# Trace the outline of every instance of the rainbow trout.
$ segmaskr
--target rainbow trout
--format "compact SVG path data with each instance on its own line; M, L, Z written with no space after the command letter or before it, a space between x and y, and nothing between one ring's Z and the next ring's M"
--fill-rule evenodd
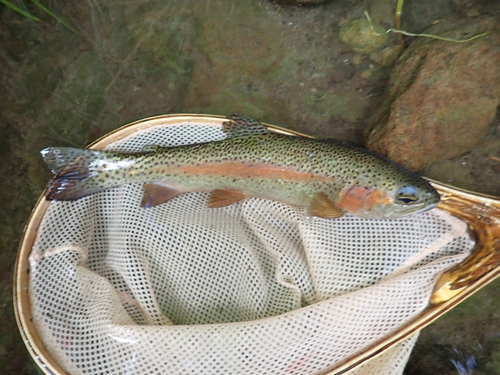
M439 195L429 183L417 175L378 155L343 143L274 134L259 122L245 117L231 117L222 126L227 135L225 140L192 145L161 148L153 146L147 147L142 153L130 154L74 148L52 147L41 151L44 160L55 176L48 184L46 194L47 200L75 200L106 189L133 182L145 182L142 206L151 207L165 202L184 192L199 191L212 191L208 206L213 207L222 207L250 197L256 197L278 201L297 206L308 207L309 215L327 218L336 218L347 212L365 218L397 218L426 211L436 206L440 199Z

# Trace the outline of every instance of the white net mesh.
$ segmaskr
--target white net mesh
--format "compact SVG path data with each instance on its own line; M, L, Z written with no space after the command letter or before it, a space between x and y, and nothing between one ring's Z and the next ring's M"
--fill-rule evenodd
M413 217L396 220L366 220L349 215L333 220L306 217L306 210L260 199L248 199L224 208L207 209L208 193L184 194L154 208L141 208L142 188L141 184L128 184L72 202L52 202L39 229L39 234L32 251L29 289L34 320L45 346L64 369L73 374L317 374L331 369L390 335L415 318L426 308L435 282L442 271L463 259L473 246L464 223L438 209ZM219 127L187 122L178 126L160 126L140 131L108 146L109 150L137 152L147 145L171 146L225 138ZM414 336L358 369L355 374L401 374L415 340Z
M350 372L349 375L391 375L402 374L405 366L409 358L414 345L419 335L418 332L404 341L385 351L379 356L356 369Z

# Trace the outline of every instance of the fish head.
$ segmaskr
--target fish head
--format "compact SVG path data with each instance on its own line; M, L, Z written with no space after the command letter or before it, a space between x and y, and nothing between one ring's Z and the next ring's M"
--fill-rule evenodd
M421 213L436 207L440 200L439 193L425 180L417 176L413 176L404 182L386 180L379 184L365 186L357 184L341 192L337 206L357 216L366 218L392 219L405 217Z
M387 219L405 217L424 212L436 207L440 200L440 194L426 181L422 179L416 183L407 182L399 185L395 185L393 189L388 189L386 192L388 199L385 204L381 204L376 207L375 211L380 218L389 218Z

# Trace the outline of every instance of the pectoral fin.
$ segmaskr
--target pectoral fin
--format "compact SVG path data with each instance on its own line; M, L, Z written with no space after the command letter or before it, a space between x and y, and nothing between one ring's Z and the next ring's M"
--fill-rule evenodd
M164 203L178 195L185 192L166 185L158 183L148 183L144 185L144 189L143 198L141 202L141 207L153 207L162 203Z
M208 203L208 207L213 208L222 207L227 206L248 197L240 191L222 190L213 190Z
M344 215L345 211L339 208L323 193L317 193L313 198L310 205L309 210L310 215L329 219L338 218Z

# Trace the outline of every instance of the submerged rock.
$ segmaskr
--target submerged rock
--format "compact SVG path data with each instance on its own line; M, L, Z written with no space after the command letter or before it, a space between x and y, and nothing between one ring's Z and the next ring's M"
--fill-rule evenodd
M386 47L380 51L374 52L370 54L370 60L382 66L383 67L387 67L392 65L396 60L399 54L402 50L402 48L399 44L394 46Z
M479 141L484 132L495 116L500 100L500 33L496 32L466 43L449 42L433 39L423 39L416 43L405 52L394 69L386 96L378 112L374 114L367 136L367 147L413 170L419 170L437 160L459 156L472 149ZM490 18L481 18L471 24L469 20L460 20L452 24L440 25L441 29L430 30L431 34L464 39L498 27L496 21Z
M418 33L430 27L435 21L444 19L449 17L460 9L461 7L456 0L420 0L416 1L406 1L403 6L401 20L401 29L413 33ZM395 28L395 24L396 0L369 0L366 7L373 21L387 27Z
M358 19L356 20L350 21L341 28L339 32L339 39L354 51L361 53L366 53L376 51L385 45L388 39L388 36L383 28L377 25L373 25L373 31L367 19Z

